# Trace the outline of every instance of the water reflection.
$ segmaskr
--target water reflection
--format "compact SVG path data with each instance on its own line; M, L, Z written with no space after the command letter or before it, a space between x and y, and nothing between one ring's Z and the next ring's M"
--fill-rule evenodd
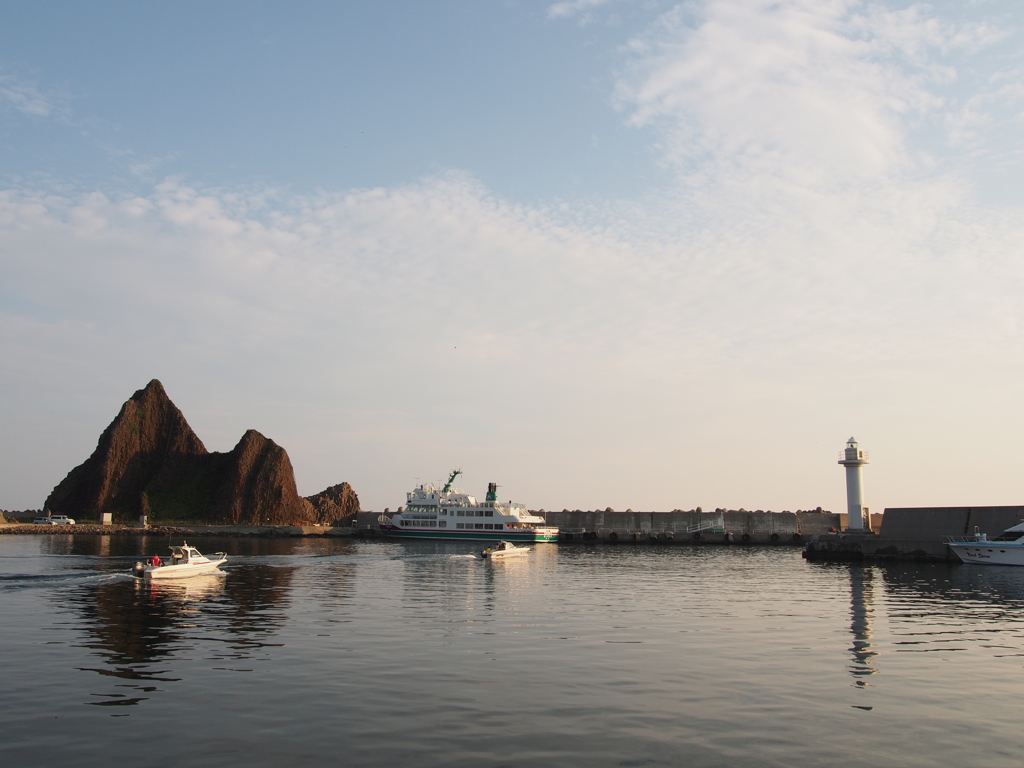
M880 570L886 593L887 615L894 652L902 654L936 654L945 661L964 653L978 652L993 659L1023 656L1022 633L1024 621L1024 569L1011 567L958 565L918 565L904 564L888 566Z
M526 556L484 561L478 555L485 542L404 541L399 555L391 559L401 561L401 598L407 617L414 619L443 615L444 635L488 633L490 624L500 615L513 616L536 600L539 592L545 589L545 577L557 566L559 554L557 546L544 544L533 547Z
M245 636L255 641L265 635L276 632L286 621L285 609L290 601L290 586L296 569L292 567L275 567L255 565L232 569L225 577L225 599L214 603L208 613L217 619L217 626L236 636Z
M874 613L874 589L872 569L851 565L850 572L851 604L851 623L850 628L853 639L851 648L852 660L850 671L855 678L861 678L875 674L877 671L872 662L878 652L872 649L872 621ZM865 681L858 679L857 684L861 686L867 685Z
M175 683L183 678L182 664L194 661L198 650L203 660L250 659L272 645L271 638L285 622L293 569L256 565L233 568L229 572L189 578L172 583L152 583L126 577L99 585L89 584L52 596L62 609L69 609L79 616L85 646L100 660L100 667L84 666L79 670L125 681L114 685L118 688L130 688L141 694L162 691L158 684ZM98 700L88 703L101 706L123 706L143 703L149 696L104 692L90 694Z

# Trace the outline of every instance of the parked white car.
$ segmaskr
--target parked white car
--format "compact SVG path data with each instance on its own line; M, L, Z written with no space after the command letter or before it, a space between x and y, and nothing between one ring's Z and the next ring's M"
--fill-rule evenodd
M63 515L53 515L49 517L41 517L33 519L34 524L51 525L75 525L75 520Z

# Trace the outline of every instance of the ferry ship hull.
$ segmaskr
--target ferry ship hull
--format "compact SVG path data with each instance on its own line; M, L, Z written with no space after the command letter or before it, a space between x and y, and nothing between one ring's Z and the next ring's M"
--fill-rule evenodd
M479 530L449 530L400 528L396 526L383 526L379 528L385 536L397 538L446 540L489 541L503 541L534 543L539 542L557 542L558 538L557 530L551 531L543 531L531 530L521 531L497 530L493 531Z

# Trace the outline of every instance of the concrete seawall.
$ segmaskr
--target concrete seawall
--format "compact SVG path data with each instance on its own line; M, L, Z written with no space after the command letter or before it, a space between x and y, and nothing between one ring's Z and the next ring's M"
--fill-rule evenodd
M832 513L802 512L759 512L731 511L722 513L710 512L566 512L544 513L547 524L561 528L561 541L598 540L610 543L641 542L706 543L800 543L811 536L825 533L840 526L840 516Z
M975 528L991 537L1024 520L1024 506L995 506L991 507L957 507L889 508L885 510L879 535L861 534L823 534L808 541L803 555L810 560L869 560L880 559L960 562L958 558L945 542L949 537L960 537L974 534Z

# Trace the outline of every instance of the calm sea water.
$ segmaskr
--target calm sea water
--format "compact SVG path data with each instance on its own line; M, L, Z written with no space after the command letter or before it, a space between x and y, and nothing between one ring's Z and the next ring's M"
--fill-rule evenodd
M155 765L169 760L197 766L1019 766L1024 657L1024 569L934 565L861 566L808 564L792 548L579 546L539 545L528 557L495 563L474 560L470 543L321 540L200 540L201 551L229 551L232 565L223 576L194 578L179 585L147 586L124 575L138 554L165 553L169 540L80 536L0 536L0 764L12 766Z

